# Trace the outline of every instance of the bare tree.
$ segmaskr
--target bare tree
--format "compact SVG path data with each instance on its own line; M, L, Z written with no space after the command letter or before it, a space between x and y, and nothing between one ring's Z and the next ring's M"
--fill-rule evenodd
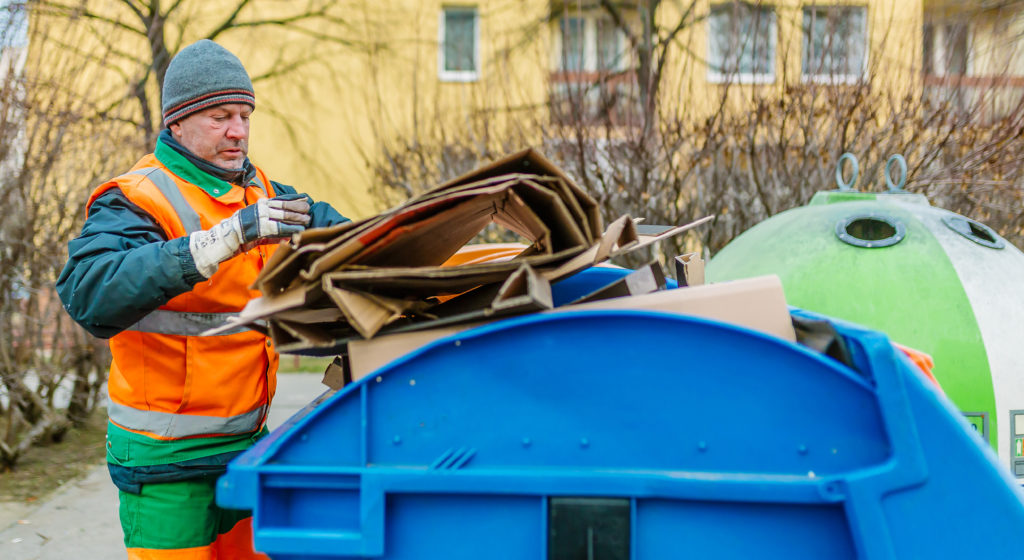
M102 60L112 76L118 76L120 91L114 90L99 108L99 116L121 119L137 127L151 141L161 128L160 93L167 68L175 53L185 45L199 39L230 40L236 36L245 37L248 50L265 50L271 62L252 75L253 83L278 80L294 76L296 72L321 62L341 50L354 47L350 25L344 16L347 5L336 0L305 0L301 2L282 2L270 0L236 0L212 4L199 0L100 0L27 0L27 5L39 20L76 23L70 35L49 37L64 56L78 56L85 60ZM122 110L125 104L134 104L133 111ZM329 65L317 68L329 73ZM296 48L285 48L294 41ZM306 40L300 47L298 39Z
M38 51L29 50L48 39L29 26L23 4L10 3L3 7L3 49L0 79L0 206L5 213L0 225L0 468L13 468L27 449L38 442L60 439L69 426L85 421L99 401L99 390L106 376L106 345L91 338L67 317L52 287L66 258L66 242L80 226L85 201L80 195L83 184L94 184L131 160L125 157L139 141L111 121L96 117L96 107L74 92L83 90L81 66L68 59L44 73L36 72Z
M105 343L89 336L66 315L54 290L56 278L66 260L66 243L81 227L88 191L128 167L150 149L161 127L160 92L168 64L180 47L200 38L242 42L267 54L250 69L254 83L281 84L300 95L306 83L302 72L316 68L319 83L332 79L330 65L322 62L340 50L353 48L342 2L327 0L284 2L268 0L235 0L211 6L200 0L29 0L0 2L0 26L4 34L0 94L0 204L5 216L0 222L0 467L12 468L29 447L39 442L60 438L68 427L87 418L99 401L109 359ZM271 106L261 110L275 115Z

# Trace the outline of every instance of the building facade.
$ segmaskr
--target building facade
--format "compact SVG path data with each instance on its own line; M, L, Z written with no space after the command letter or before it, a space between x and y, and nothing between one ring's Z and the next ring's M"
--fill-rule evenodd
M487 154L529 145L550 147L555 127L595 127L595 133L614 137L616 128L634 128L651 119L675 115L699 119L722 109L744 111L749 97L813 84L825 88L863 87L891 93L891 100L925 96L966 112L983 104L992 119L1018 104L1024 82L1024 65L1015 54L1024 26L1018 8L1004 8L1005 2L934 0L807 0L640 2L521 0L440 1L436 0L351 1L341 6L343 17L288 25L239 26L216 38L239 56L253 74L258 107L253 119L251 157L275 178L337 205L347 216L360 217L380 211L390 203L380 192L381 177L388 176L393 197L413 193L415 180L406 173L422 177L445 173L435 163L404 160L414 146L437 144L436 152L458 158L459 145L487 146ZM236 0L218 0L163 23L169 46L177 48L205 35L235 9ZM115 97L138 83L122 57L96 71L105 95ZM285 9L276 3L252 2L235 22L272 21ZM110 20L131 21L132 14L107 2L86 2ZM115 42L118 52L146 51L147 40L130 34ZM152 77L144 76L149 103L157 107L159 96ZM95 28L83 40L96 46Z

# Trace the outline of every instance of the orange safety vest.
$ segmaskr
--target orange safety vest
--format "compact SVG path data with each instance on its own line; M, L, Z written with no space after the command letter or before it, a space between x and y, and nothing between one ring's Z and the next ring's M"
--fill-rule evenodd
M276 387L278 357L268 336L241 327L216 336L201 336L202 332L224 324L261 292L249 288L276 246L263 245L223 262L211 278L196 284L192 290L175 297L109 341L113 359L108 380L109 401L108 412L111 422L132 432L163 440L250 433L262 428ZM270 182L260 169L246 188L236 186L216 199L197 186L177 177L151 153L140 160L132 170L96 188L87 205L111 188L119 188L125 196L157 221L169 240L185 236L195 231L208 229L257 199L275 196Z

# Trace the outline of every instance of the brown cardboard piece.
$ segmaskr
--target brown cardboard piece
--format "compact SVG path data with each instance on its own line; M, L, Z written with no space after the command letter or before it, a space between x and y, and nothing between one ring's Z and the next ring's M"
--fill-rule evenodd
M525 150L497 161L440 186L376 217L323 229L302 232L276 251L254 283L265 295L250 302L228 328L265 322L280 351L324 350L345 342L351 332L368 339L383 332L443 325L551 308L549 284L616 256L698 226L702 220L652 236L638 236L631 217L621 216L604 231L596 202L550 162L533 150ZM493 221L532 243L512 259L447 266L442 265Z
M711 319L752 329L792 342L796 339L779 277L773 275L713 284L659 291L644 295L637 295L559 307L551 312L621 309L629 309L675 313ZM482 324L477 322L443 327L428 330L387 335L368 340L352 340L347 345L351 379L357 380L398 358L434 341Z
M466 295L429 309L429 314L435 319L425 322L413 323L405 322L385 331L397 333L413 332L496 319L508 316L545 310L553 307L550 284L524 263L520 269L507 278L503 284L479 287ZM314 353L320 355L329 355L344 351L348 343L355 340L368 339L363 332L343 331L338 335L336 330L335 337L329 341L322 335L303 339L291 338L277 346L280 352ZM394 315L377 319L383 324L397 321ZM372 320L372 315L365 312L363 320ZM288 334L295 331L283 325Z
M630 217L624 216L612 223L598 242L572 257L570 250L561 254L520 257L505 261L480 263L455 267L348 267L322 275L323 289L353 327L365 338L371 338L387 325L403 317L416 306L411 302L402 303L398 295L424 297L465 293L479 286L503 282L524 265L542 266L553 262L559 266L538 269L535 273L547 283L554 282L620 255L686 231L706 221L702 220L672 229L660 235L641 239L636 235ZM481 308L481 314L486 317L509 315L515 309L524 312L537 308L507 306L499 311L494 304ZM279 344L282 351L303 351L302 344ZM241 317L268 319L281 310L275 309L274 313L254 316L244 310ZM324 342L310 338L310 347L324 347ZM478 317L467 315L462 319L471 320ZM450 318L445 323L456 321Z
M696 253L689 253L675 257L675 265L678 284L681 286L696 286L705 284L705 264L702 258Z
M331 389L337 390L352 382L350 375L351 369L344 356L338 356L328 366L325 371L322 379L322 383Z
M481 167L467 174L439 186L431 192L440 191L480 180L485 177L512 174L534 174L553 179L565 199L570 201L570 208L574 210L578 220L590 231L590 238L597 237L603 229L599 209L595 201L578 187L567 175L541 154L532 149L526 149Z
M592 293L585 295L570 303L572 305L607 299L652 293L666 288L666 280L661 267L656 261L637 269L618 280Z

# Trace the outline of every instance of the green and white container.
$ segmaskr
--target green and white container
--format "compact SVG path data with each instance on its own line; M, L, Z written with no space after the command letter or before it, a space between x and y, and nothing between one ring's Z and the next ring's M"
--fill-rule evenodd
M743 233L711 259L706 272L710 282L772 274L780 276L789 304L885 331L892 340L931 354L935 361L934 374L944 390L1018 478L1024 477L1024 254L983 224L931 205L923 195L902 192L865 193L850 191L817 192L810 204L778 214Z

